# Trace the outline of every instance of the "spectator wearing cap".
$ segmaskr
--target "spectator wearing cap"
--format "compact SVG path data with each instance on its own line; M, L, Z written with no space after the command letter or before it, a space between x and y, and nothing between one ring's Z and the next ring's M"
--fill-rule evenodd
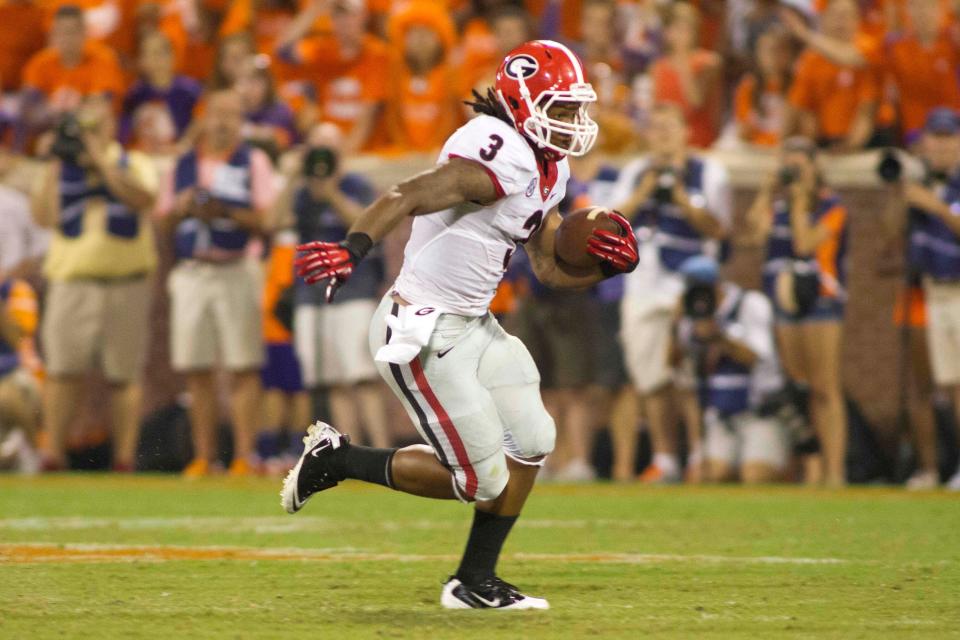
M260 288L257 276L245 258L250 239L262 232L265 214L274 203L274 175L268 155L242 141L244 114L242 98L233 91L211 92L200 127L200 139L192 149L179 158L161 193L158 211L163 228L174 237L177 262L167 281L171 299L171 349L173 369L185 374L191 398L190 412L195 458L183 472L191 478L208 474L214 459L217 410L215 369L219 364L232 375L231 413L234 438L234 459L230 467L231 475L246 475L252 471L251 458L254 435L259 422L261 387L259 372L264 360Z
M837 194L826 185L816 163L816 147L810 139L793 137L785 141L778 168L766 178L746 216L755 240L766 243L766 256L763 268L764 289L775 305L777 338L785 371L798 389L798 403L809 416L818 437L823 461L823 480L832 487L845 484L845 470L847 425L841 378L841 353L846 292L845 287L848 214ZM808 478L811 482L820 480L820 458L811 457Z
M174 54L169 38L160 32L154 32L147 35L140 41L138 63L140 76L127 93L123 101L120 129L120 141L125 144L136 142L134 135L135 130L134 123L139 109L145 105L163 104L167 112L174 129L170 139L178 139L184 134L192 120L194 110L202 91L200 83L189 77L176 74L174 70Z
M707 481L721 482L739 479L745 483L762 483L782 479L788 460L786 429L775 419L760 416L759 410L767 397L780 389L782 382L774 344L773 311L769 301L761 292L745 290L731 282L721 281L718 262L708 256L697 256L686 260L679 270L685 280L682 310L674 328L672 356L675 360L688 359L695 376L704 424L704 476Z
M927 339L934 383L951 394L955 410L960 418L960 114L947 108L937 108L928 117L917 149L927 169L922 180L910 179L894 182L891 188L891 217L898 221L901 232L909 234L908 261L910 267L922 281L926 297L928 320ZM936 485L935 438L931 427L929 432L916 434L921 477L915 476L914 482L920 489ZM960 490L960 470L948 482L949 489Z
M320 119L337 124L345 134L344 152L349 154L361 150L368 150L384 143L386 137L382 121L388 86L389 48L385 42L365 31L368 16L366 0L312 0L300 13L279 42L277 52L284 61L300 66L302 73L312 82ZM318 17L329 15L332 25L332 33L307 36Z
M58 155L46 164L33 192L33 209L37 222L53 230L50 248L43 267L48 282L41 333L47 372L44 414L48 443L48 466L61 469L65 464L65 436L81 402L85 378L90 371L99 368L111 388L111 412L114 422L114 467L118 470L133 470L139 428L142 369L145 361L150 290L149 278L158 263L149 215L153 209L157 185L156 170L148 158L135 151L126 152L115 140L116 124L109 101L104 96L88 96L76 113L82 147L72 144L53 147Z

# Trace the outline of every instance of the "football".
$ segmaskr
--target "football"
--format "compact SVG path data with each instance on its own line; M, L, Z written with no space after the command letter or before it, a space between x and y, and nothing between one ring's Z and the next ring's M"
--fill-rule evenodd
M576 267L591 267L599 264L600 260L587 253L588 240L595 229L603 229L616 234L621 234L620 226L607 215L610 210L603 207L589 207L580 209L564 217L555 234L555 253L563 262Z

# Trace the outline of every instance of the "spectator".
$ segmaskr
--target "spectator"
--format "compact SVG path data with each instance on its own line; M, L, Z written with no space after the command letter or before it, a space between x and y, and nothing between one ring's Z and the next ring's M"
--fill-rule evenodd
M19 352L22 341L31 341L37 325L37 296L25 281L0 276L0 470L13 470L23 473L35 473L40 470L40 459L34 448L38 417L40 413L40 396L36 381L30 373L21 367Z
M165 106L175 130L174 138L179 139L186 131L193 117L194 109L199 99L202 89L201 84L189 77L175 74L173 50L169 39L159 31L144 36L140 44L139 65L140 77L126 94L123 103L120 131L120 140L125 144L133 143L134 121L138 108L148 104L161 104Z
M44 47L45 39L44 16L43 9L32 0L9 0L0 6L0 89L7 91L18 91L22 83L22 72L29 59Z
M493 84L494 77L501 61L512 50L524 42L536 37L535 25L530 15L521 7L505 2L493 9L482 18L478 17L469 22L463 35L464 61L460 68L463 75L465 95L469 95L473 88L482 93ZM481 31L481 27L484 33L489 32L489 43L481 47L477 44L480 40L474 36ZM476 114L468 107L464 107L467 119Z
M190 412L195 456L183 473L190 478L208 474L215 454L215 431L217 424L217 397L214 370L219 363L232 377L231 408L235 455L228 472L237 476L250 474L253 438L259 423L261 387L259 372L264 359L259 285L244 255L251 237L261 232L264 214L274 203L274 177L270 161L264 152L242 142L243 102L234 91L215 91L209 95L197 145L180 158L161 196L160 213L165 230L174 234L177 262L167 281L171 299L171 351L174 370L185 374L191 398Z
M274 50L279 39L295 18L298 12L298 5L304 3L293 0L235 0L229 5L220 28L220 36L224 37L242 33L251 33L257 53L270 55Z
M306 387L314 393L326 389L333 420L353 436L360 437L362 426L369 442L376 447L389 447L386 413L378 374L368 347L367 329L378 302L384 275L383 257L375 252L370 261L365 260L353 273L331 304L326 302L323 287L308 285L298 279L295 286L294 340ZM316 127L311 134L300 177L291 179L279 208L290 226L296 227L300 243L316 241L338 242L346 236L347 229L374 198L373 189L364 177L355 173L345 173L340 169L344 139L335 125L325 123Z
M540 371L544 405L555 422L559 436L557 448L550 457L547 469L553 479L570 482L595 480L596 474L591 461L593 424L588 388L593 380L595 367L593 337L599 333L587 319L596 319L595 302L590 291L560 291L547 288L536 279L526 253L513 257L510 267L512 280L522 279L522 287L517 287L528 294L521 297L516 311L508 320L509 331L524 343Z
M264 150L274 159L298 140L293 111L277 97L274 80L269 67L269 57L259 55L250 57L245 63L235 85L236 90L243 100L246 120L243 134L247 142Z
M597 93L598 100L593 109L593 116L607 135L603 137L601 150L609 152L622 152L635 145L636 137L634 124L627 114L630 90L626 83L625 68L616 21L616 2L612 0L588 0L583 6L581 32L583 36L579 46L581 58L591 82Z
M922 277L928 308L929 324L927 334L934 383L950 392L958 417L960 417L960 343L957 338L960 321L957 292L960 282L960 228L957 212L960 208L960 114L948 108L937 108L928 116L919 145L920 157L925 161L927 174L922 181L910 179L894 184L895 197L891 203L891 209L909 210L909 220L901 213L898 217L902 231L910 234L909 257L911 265ZM920 461L919 474L910 480L918 488L936 487L935 432L916 432ZM960 490L960 468L946 485L952 490ZM928 428L925 421L918 421L920 426Z
M791 83L791 49L785 33L778 29L770 29L757 39L753 59L753 68L745 74L736 88L734 100L734 114L739 140L749 144L770 147L778 145L784 126L784 115L786 107L786 95Z
M960 62L960 51L954 38L942 28L946 22L941 0L913 0L907 4L910 28L893 37L888 46L885 66L895 83L899 109L901 129L908 144L914 142L919 136L927 114L937 107L960 108L960 84L957 77L957 69Z
M788 136L796 133L817 141L818 146L842 152L862 149L872 138L879 95L879 84L876 72L869 65L876 54L877 44L869 39L861 39L859 47L855 42L858 36L859 22L858 8L854 0L831 0L821 16L819 32L810 30L796 14L788 10L782 12L786 25L807 44L807 48L797 61L792 85L788 98L791 109L784 132Z
M731 196L729 179L723 167L691 152L688 146L690 130L681 107L668 103L657 106L652 113L648 132L650 155L625 166L621 174L622 188L630 194L618 208L633 222L640 244L640 264L634 272L625 277L625 291L621 309L621 335L627 367L632 382L640 394L653 446L654 461L641 477L647 481L677 481L680 477L677 437L675 433L672 373L668 365L669 336L674 313L683 290L683 279L678 270L686 258L719 253L719 241L726 237L731 221ZM688 393L681 403L688 429L696 431L699 425L695 404ZM699 434L687 440L698 444Z
M698 47L697 38L700 22L699 14L693 6L685 2L675 2L668 7L664 31L666 54L652 65L650 73L653 81L653 95L655 102L673 102L681 107L690 128L689 142L694 148L709 148L719 134L721 112L720 57L715 52Z
M57 157L47 162L33 196L33 207L38 223L55 230L43 270L49 282L42 331L48 377L46 384L44 414L48 443L48 467L57 469L65 467L65 434L80 404L86 374L99 366L110 387L114 434L113 465L116 470L133 470L137 443L141 394L140 377L145 357L150 290L149 276L157 266L153 235L148 216L154 204L156 177L152 163L136 151L125 152L115 140L116 126L109 101L103 96L89 96L84 100L74 122L76 127L62 132L52 148Z
M290 227L274 232L266 272L266 281L263 299L263 324L266 347L266 363L261 372L261 379L264 390L263 403L263 422L256 441L257 456L264 470L271 475L283 473L293 466L301 451L294 451L287 455L283 434L284 427L289 427L288 434L294 435L293 444L299 446L299 435L304 426L312 422L312 403L303 383L301 367L293 345L293 316L294 262L298 235Z
M40 228L32 218L29 199L26 195L0 182L0 259L0 281L31 277L37 272L49 245L49 232ZM6 148L0 147L0 181L4 180L12 172L20 159Z
M247 32L242 32L222 38L218 43L213 71L209 78L208 89L212 91L224 90L233 88L240 77L250 59L255 53L252 40Z
M767 239L766 259L763 270L764 290L774 302L777 316L776 331L784 368L791 381L805 391L809 388L809 412L823 455L823 478L829 486L842 486L845 482L845 466L847 423L841 378L841 355L845 293L847 212L836 194L825 184L816 164L816 148L810 140L795 137L785 141L779 169L766 178L748 214L751 227ZM811 470L807 479L811 481L818 471Z
M662 16L658 6L658 0L637 0L636 2L618 3L617 10L617 23L622 27L622 42L625 67L627 77L646 72L651 64L661 55L663 46Z
M57 11L50 31L50 46L35 54L28 62L23 72L23 85L27 93L26 113L32 122L37 120L33 110L39 105L56 114L75 109L86 95L107 94L118 100L123 92L123 77L114 51L101 44L88 40L82 11L75 5L63 5Z
M686 288L673 344L674 357L689 359L695 372L704 422L704 454L705 478L715 483L739 479L745 483L765 483L782 479L788 459L789 448L784 427L776 419L763 417L759 410L767 396L778 391L782 383L774 344L772 307L768 299L760 292L744 290L730 282L721 281L717 261L705 256L697 256L684 262L680 270L686 280Z
M387 108L387 124L392 144L405 151L431 151L439 148L460 122L460 95L455 70L450 61L456 38L454 26L446 11L429 0L415 0L392 15L388 23L388 32L391 43L396 50L390 75L391 82Z
M303 73L312 80L321 118L336 124L345 132L344 152L349 154L359 150L368 150L386 142L381 122L388 81L389 57L387 45L380 39L365 33L367 13L365 0L335 0L331 3L321 0L313 0L298 16L279 45L279 54L285 61L300 65ZM333 27L333 33L303 38L317 19L326 13L328 4Z
M613 459L612 477L616 482L634 480L636 459L638 415L637 399L627 374L622 345L619 337L621 332L620 309L624 286L622 276L601 281L594 289L597 321L589 323L592 331L587 343L592 345L593 363L590 393L593 406L594 426L599 429L609 427L612 441ZM568 209L574 210L591 205L613 207L626 197L621 193L620 171L606 160L602 154L594 151L580 158L570 158L571 178L567 188ZM598 146L603 146L603 138L607 135L601 130Z

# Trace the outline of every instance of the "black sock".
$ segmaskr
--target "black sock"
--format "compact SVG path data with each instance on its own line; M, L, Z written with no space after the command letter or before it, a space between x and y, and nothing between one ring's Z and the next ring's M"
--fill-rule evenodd
M334 458L337 473L340 477L360 480L393 488L392 474L390 469L393 457L398 448L383 449L351 444L341 448L339 455Z
M463 583L469 585L477 584L495 575L495 568L502 546L518 516L501 516L475 509L473 523L465 551L460 565L455 576Z

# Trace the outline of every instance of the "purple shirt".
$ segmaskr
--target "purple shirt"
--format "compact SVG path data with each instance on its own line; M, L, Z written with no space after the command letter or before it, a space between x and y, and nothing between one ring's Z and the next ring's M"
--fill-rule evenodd
M268 125L284 133L286 137L286 146L297 143L299 139L296 127L294 114L290 107L281 102L274 102L246 115L246 120L256 125Z
M124 145L129 142L133 132L134 113L140 106L153 102L162 102L167 106L176 129L177 138L181 136L191 121L194 108L202 92L202 84L191 78L177 75L167 89L156 88L140 78L130 89L124 99L120 127L120 140Z

